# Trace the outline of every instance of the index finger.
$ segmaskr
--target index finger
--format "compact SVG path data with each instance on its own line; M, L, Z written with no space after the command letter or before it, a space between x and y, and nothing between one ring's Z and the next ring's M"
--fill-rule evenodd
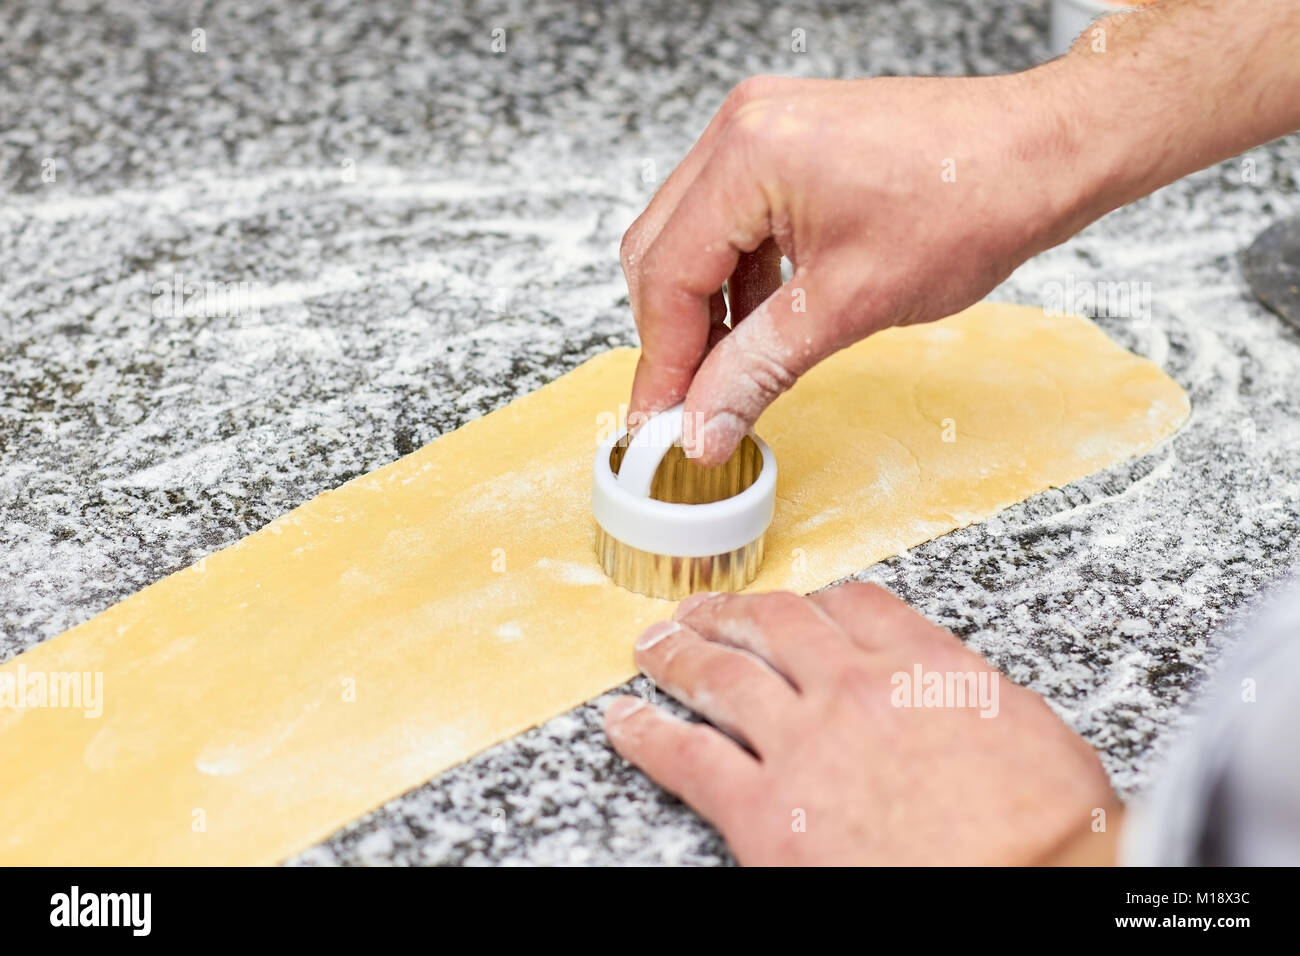
M686 190L643 257L638 270L635 311L643 349L632 388L631 412L648 414L681 401L706 353L710 326L710 299L737 267L741 254L755 251L771 234L771 213L751 152L743 144L752 138L759 115L744 108L737 112L701 171Z

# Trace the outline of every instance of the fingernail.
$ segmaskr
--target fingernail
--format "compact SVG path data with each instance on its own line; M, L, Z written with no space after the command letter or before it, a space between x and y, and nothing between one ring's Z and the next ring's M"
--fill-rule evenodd
M665 638L681 629L681 625L674 621L660 621L648 628L636 642L635 647L638 651L644 651L650 649Z
M676 620L681 620L702 604L719 596L722 592L710 591L693 593L683 599L678 605L673 615Z
M645 700L636 696L624 696L616 700L608 709L606 713L606 719L613 722L621 721L647 705Z
M720 412L707 419L700 429L698 443L700 455L705 462L719 465L726 460L747 432L749 426L732 412Z

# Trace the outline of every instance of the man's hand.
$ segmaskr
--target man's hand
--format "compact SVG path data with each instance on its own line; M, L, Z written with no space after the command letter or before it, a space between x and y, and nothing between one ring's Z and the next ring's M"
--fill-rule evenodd
M632 391L631 414L654 412L685 399L704 464L721 463L767 405L821 358L887 326L939 319L979 300L1028 257L1068 238L1096 218L1175 179L1300 126L1300 72L1294 68L1300 0L1164 0L1139 12L1108 17L1084 33L1068 56L1023 73L998 77L807 80L755 77L736 88L624 238L621 255L643 351ZM794 265L794 278L781 285L780 254Z
M732 92L703 135L624 237L621 253L643 350L632 393L631 412L653 412L684 399L696 419L703 463L720 464L769 403L823 357L884 327L942 318L980 299L1027 257L1051 242L1083 193L1063 176L1064 129L1043 115L1045 103L1029 75L988 78L888 78L852 81L752 78ZM723 282L728 284L733 332L724 327ZM795 267L793 277L782 286L779 262L783 253Z
M1023 864L1085 859L1087 849L1111 850L1120 808L1094 751L1057 718L1040 697L1007 681L957 639L878 586L854 582L804 598L790 593L691 596L680 604L672 621L653 625L637 643L637 664L659 687L708 718L713 725L681 722L637 697L622 698L606 714L606 731L619 752L718 826L739 861L748 864ZM1092 832L1098 809L1109 815L1107 834Z

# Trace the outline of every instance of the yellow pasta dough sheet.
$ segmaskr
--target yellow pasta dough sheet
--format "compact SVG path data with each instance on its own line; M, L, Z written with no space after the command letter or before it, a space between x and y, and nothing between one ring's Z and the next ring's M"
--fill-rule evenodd
M0 864L270 864L308 847L356 817L498 742L574 707L635 675L631 644L642 627L669 614L672 605L614 587L595 563L589 501L593 453L629 392L637 352L621 348L369 475L315 498L237 543L162 581L0 667ZM1023 307L983 304L940 322L883 332L825 361L772 406L758 424L779 463L778 502L763 569L751 589L814 590L896 553L1151 448L1176 430L1190 411L1184 392L1155 365L1118 347L1090 322ZM98 715L70 703L71 674L103 679Z

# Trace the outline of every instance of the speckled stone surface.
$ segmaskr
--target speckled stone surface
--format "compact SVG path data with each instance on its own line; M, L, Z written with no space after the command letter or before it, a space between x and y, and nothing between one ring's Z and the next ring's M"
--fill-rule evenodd
M616 254L619 236L666 174L734 83L754 72L833 77L886 73L984 73L1028 67L1047 57L1043 0L869 0L776 7L771 3L361 2L155 4L130 2L0 3L0 659L8 659L348 479L377 467L634 337ZM1196 175L1109 217L1018 271L994 297L1040 305L1049 282L1150 282L1150 320L1100 319L1115 339L1162 364L1191 394L1194 416L1177 439L1155 452L866 570L1038 692L1096 746L1125 794L1142 789L1183 722L1196 688L1241 629L1229 625L1300 557L1299 334L1249 298L1237 256L1270 221L1300 212L1300 145L1294 136ZM730 860L717 834L610 752L599 726L604 698L495 748L347 827L294 863L718 863ZM154 289L188 282L249 282L239 314L199 318L167 313ZM789 51L794 28L806 30L807 53ZM506 52L492 52L494 29L505 30Z

